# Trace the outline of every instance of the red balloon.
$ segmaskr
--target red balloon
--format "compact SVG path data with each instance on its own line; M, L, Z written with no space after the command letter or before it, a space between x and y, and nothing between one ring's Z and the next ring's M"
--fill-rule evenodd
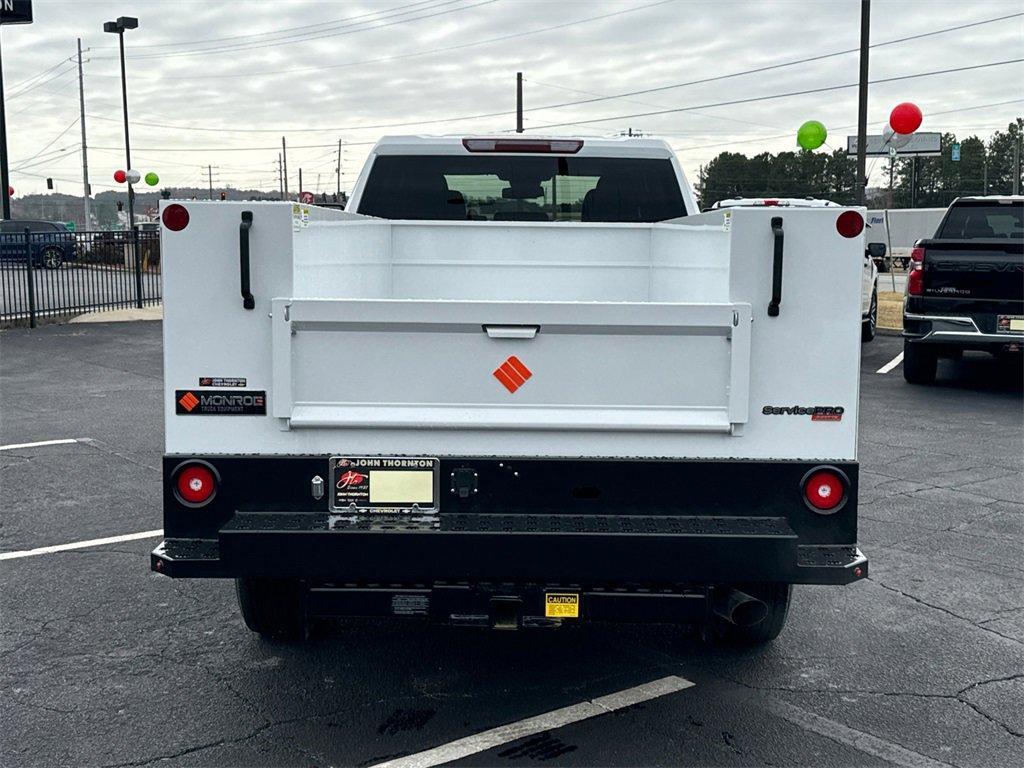
M899 104L891 111L889 123L894 132L901 134L911 134L919 128L923 120L923 116L919 107L915 104L908 102L904 102Z
M114 180L118 183L124 183L127 178L127 173L123 170L116 170L113 175Z

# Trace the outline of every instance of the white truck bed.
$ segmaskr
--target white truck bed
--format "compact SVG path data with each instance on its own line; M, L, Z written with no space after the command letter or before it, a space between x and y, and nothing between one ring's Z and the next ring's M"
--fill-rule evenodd
M855 459L859 363L861 238L845 239L836 232L834 217L815 210L733 210L656 224L388 221L312 207L307 222L293 216L292 203L188 202L190 225L180 232L163 231L165 311L166 449L168 453L463 456ZM175 416L175 392L197 387L200 377L245 378L247 389L267 392L266 417ZM244 310L239 293L239 222L242 211L252 211L251 268L255 310ZM772 284L772 216L783 215L786 235L781 313L767 316ZM513 392L493 373L513 356L531 376ZM765 412L765 408L838 408L841 419Z

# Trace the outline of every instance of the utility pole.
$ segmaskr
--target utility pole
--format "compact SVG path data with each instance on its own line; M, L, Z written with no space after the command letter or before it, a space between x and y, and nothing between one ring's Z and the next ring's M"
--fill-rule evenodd
M212 170L212 166L210 164L207 168L208 172L208 180L209 196L209 200L213 200Z
M91 212L90 187L88 174L87 151L87 143L85 115L83 67L81 39L77 38L77 56L80 104L80 120L82 147L83 198L84 202L84 229L91 230Z
M336 171L337 180L336 187L336 195L335 202L341 203L341 176L342 154L342 141L339 137L338 144L338 153Z
M303 177L302 170L301 166L298 170L298 194L301 195L304 190L303 185Z
M1015 196L1019 194L1020 187L1021 167L1021 142L1024 137L1020 131L1018 131L1018 137L1014 144L1013 178L1012 193Z
M987 151L983 157L983 195L988 195L987 165Z
M10 209L10 197L9 193L10 185L8 165L6 131L5 100L4 95L2 53L2 43L0 43L0 185L2 189L0 193L0 200L2 200L2 207L0 207L0 219L6 220L11 218Z
M282 136L282 169L283 187L284 199L288 199L288 179L287 164L286 141L284 136Z
M523 133L524 129L523 124L523 81L522 72L517 72L516 108L516 133Z
M859 91L857 141L857 181L855 191L857 204L865 205L866 171L867 113L868 94L870 22L870 0L861 0L860 66L859 71Z
M282 157L281 153L278 153L277 163L277 167L279 180L279 191L280 199L283 200L285 199L284 194L283 179L282 170Z

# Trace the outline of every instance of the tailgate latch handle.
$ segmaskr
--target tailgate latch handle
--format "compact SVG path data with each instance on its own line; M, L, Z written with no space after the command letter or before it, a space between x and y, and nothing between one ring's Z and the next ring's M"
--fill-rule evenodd
M249 211L242 211L239 230L240 244L240 288L244 309L251 310L255 308L255 301L250 286L250 261L249 232L253 223L253 213Z
M775 317L779 316L782 290L783 258L784 244L783 221L782 217L773 217L770 222L774 240L774 247L772 281L772 296L767 309L768 316Z
M535 338L540 329L540 325L484 325L483 328L489 338L498 339L531 339Z

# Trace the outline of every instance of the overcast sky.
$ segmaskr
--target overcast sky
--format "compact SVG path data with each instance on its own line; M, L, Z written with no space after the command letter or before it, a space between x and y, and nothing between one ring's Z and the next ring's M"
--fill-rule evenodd
M570 2L519 0L360 0L142 1L34 0L35 24L1 28L12 183L19 194L44 191L46 175L56 178L58 191L81 193L81 156L75 38L83 38L90 175L94 192L117 187L110 176L124 164L116 36L102 33L103 22L121 15L138 16L140 28L125 33L134 166L143 173L154 170L169 187L206 183L206 164L214 165L214 185L277 190L276 162L282 133L287 136L291 191L302 166L306 189L333 191L336 143L344 140L342 187L349 190L372 142L381 135L409 133L491 133L514 129L515 72L525 73L526 128L560 134L614 135L629 129L669 139L689 176L722 150L756 153L794 148L797 126L811 118L828 126L830 146L843 147L857 120L856 87L720 107L705 105L857 82L857 56L854 52L775 70L554 109L565 102L675 85L858 47L860 3L855 0L698 2L691 0L577 0ZM907 99L918 103L926 115L922 129L988 136L1024 112L1024 63L872 85L868 131L879 133L892 106ZM1024 17L1018 17L871 50L872 80L1024 58ZM872 18L873 44L1023 12L1022 1L874 0ZM634 115L682 107L699 108L659 115Z

